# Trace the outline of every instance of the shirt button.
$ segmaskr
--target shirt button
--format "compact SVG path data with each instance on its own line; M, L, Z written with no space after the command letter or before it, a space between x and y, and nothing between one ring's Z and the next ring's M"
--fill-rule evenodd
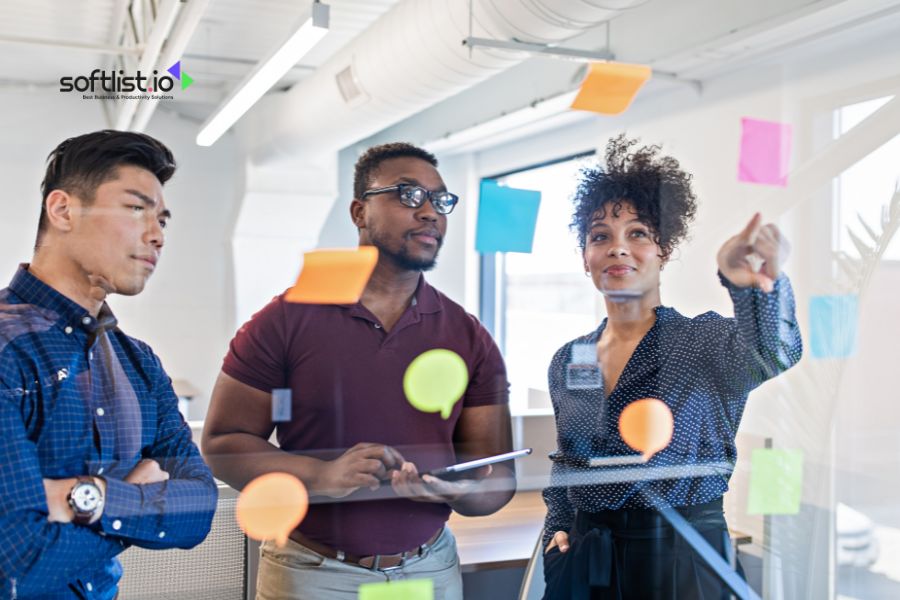
M105 468L101 467L97 470L97 475L101 475L103 473L104 469Z
M166 535L165 531L160 531L158 535L159 538L161 539L165 537Z
M84 318L83 316L82 322L84 325L88 325L91 323L91 319L89 316L85 316Z
M93 353L91 350L89 353L89 360L92 360L93 358Z
M72 333L73 332L73 328L70 326L66 326L64 329L64 331L67 335Z
M114 520L112 524L112 528L117 531L121 529L122 525L121 521L117 519L115 520Z
M93 589L92 583L91 582L87 582L85 585L87 591L91 592Z
M101 407L100 407L96 409L96 413L98 416L102 416L105 414L105 410Z

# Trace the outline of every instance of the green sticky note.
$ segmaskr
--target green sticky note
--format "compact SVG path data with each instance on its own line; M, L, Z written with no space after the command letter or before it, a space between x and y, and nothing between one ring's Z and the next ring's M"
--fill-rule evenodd
M754 449L752 454L751 465L750 487L747 513L753 515L790 515L799 513L802 492L803 456L801 451L784 449L763 449Z
M440 412L444 420L449 418L455 405L465 393L468 383L468 368L464 360L455 352L445 349L432 349L421 354L410 363L403 378L403 389L409 403L415 408L424 412Z
M411 580L401 580L389 582L364 584L359 587L358 600L434 600L433 580L428 579L413 579Z

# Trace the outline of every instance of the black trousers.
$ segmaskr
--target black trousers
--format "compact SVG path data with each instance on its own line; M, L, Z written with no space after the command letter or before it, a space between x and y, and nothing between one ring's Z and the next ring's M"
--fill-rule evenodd
M569 537L570 547L565 554L555 548L544 555L545 600L726 600L731 596L729 591L691 546L676 533L661 514L652 509L623 509L598 513L577 512L574 528ZM720 499L709 503L677 509L709 544L726 560L731 550ZM743 577L739 563L737 572Z

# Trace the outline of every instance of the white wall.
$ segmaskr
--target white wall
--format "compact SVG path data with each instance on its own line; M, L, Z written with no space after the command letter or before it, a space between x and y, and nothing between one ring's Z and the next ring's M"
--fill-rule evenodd
M196 126L158 110L147 132L171 147L179 167L173 179L165 186L164 193L173 215L159 268L143 293L133 298L114 296L109 301L124 331L151 344L171 377L187 380L201 391L189 411L194 418L205 414L208 397L235 326L230 247L230 234L238 199L235 182L241 174L239 151L229 135L210 148L199 148L193 142ZM0 91L0 129L4 134L0 149L0 180L4 181L3 217L0 221L0 279L7 282L18 263L30 261L41 201L39 189L47 154L65 138L107 127L99 102L59 94L56 90L41 89L29 92Z

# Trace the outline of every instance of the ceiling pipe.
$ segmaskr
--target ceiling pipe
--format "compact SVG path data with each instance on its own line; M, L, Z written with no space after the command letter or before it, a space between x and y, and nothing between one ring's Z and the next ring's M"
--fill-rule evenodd
M159 5L156 19L144 45L144 50L139 61L138 70L145 74L151 73L160 58L160 52L164 42L170 34L181 5L180 0L162 0ZM124 100L120 103L115 123L115 129L122 130L129 130L140 100L132 98Z
M171 35L165 44L165 48L160 59L157 64L163 68L167 68L181 58L209 4L209 0L190 0L181 14ZM160 101L142 101L134 117L130 129L137 132L143 132Z
M403 0L311 75L283 94L271 95L246 115L240 131L253 159L258 162L334 151L352 144L462 91L527 59L530 54L488 49L472 52L461 44L469 36L537 44L560 43L613 18L623 10L642 4L645 0L483 0L469 4L461 1L431 0Z

